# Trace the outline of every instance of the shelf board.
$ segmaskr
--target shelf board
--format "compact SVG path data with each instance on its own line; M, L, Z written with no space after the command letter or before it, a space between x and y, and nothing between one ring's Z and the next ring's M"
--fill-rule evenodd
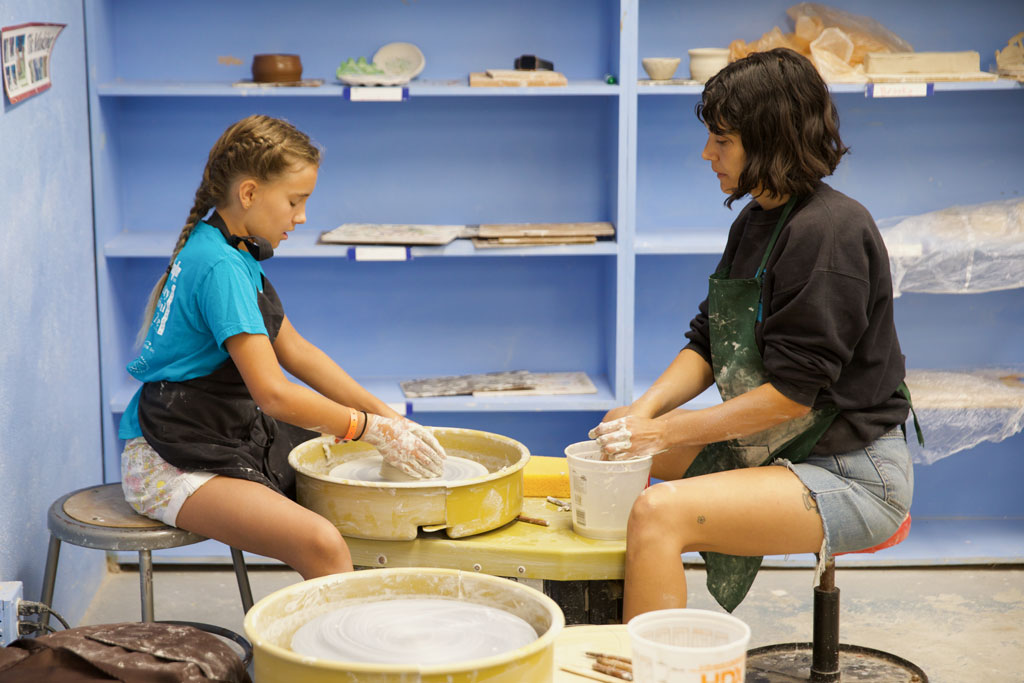
M618 405L607 376L589 376L597 389L596 394L584 394L537 396L496 396L480 397L466 396L436 397L407 399L402 391L399 383L411 377L383 377L357 378L361 385L384 402L396 407L403 405L408 409L411 405L411 415L424 412L456 412L460 413L495 412L588 411L606 411ZM110 401L110 411L120 416L141 384L129 376L115 392Z
M617 254L618 246L614 240L602 240L592 244L502 247L477 249L469 239L457 239L445 246L422 246L412 247L410 252L413 257L485 257L518 256L604 256ZM104 255L108 258L169 258L178 236L178 231L122 231L104 244ZM299 227L276 250L275 257L286 258L347 258L350 245L336 244L321 244L317 241L322 230Z
M315 87L245 87L235 86L230 82L117 80L98 84L97 91L101 97L174 97L191 96L214 97L333 97L342 98L347 86L325 79L325 84ZM407 85L410 97L439 97L550 96L618 96L622 91L621 85L608 84L598 79L583 79L573 80L566 86L544 87L470 87L467 79L415 81Z
M726 244L728 232L727 228L680 228L674 229L639 230L636 235L634 245L637 254L721 254L724 250Z
M933 86L933 92L956 91L1016 90L1024 88L1024 84L1010 79L1001 78L990 81L957 81L935 82ZM703 91L703 85L638 85L637 92L639 96L664 95L700 95ZM855 94L866 95L866 84L852 83L832 83L827 86L832 94Z

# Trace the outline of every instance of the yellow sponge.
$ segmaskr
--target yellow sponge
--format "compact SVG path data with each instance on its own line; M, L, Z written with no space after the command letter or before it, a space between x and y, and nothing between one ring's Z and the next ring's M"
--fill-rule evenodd
M563 457L541 456L532 455L524 468L524 497L542 497L551 496L568 499L570 495L570 489L567 459Z

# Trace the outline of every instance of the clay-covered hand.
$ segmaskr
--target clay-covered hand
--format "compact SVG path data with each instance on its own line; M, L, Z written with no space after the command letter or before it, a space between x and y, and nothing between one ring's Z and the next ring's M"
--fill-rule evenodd
M624 460L657 454L668 450L668 445L664 441L660 423L656 420L630 415L602 422L590 431L588 435L600 445L603 460Z
M374 414L367 414L365 431L359 439L376 447L385 463L414 478L432 478L440 476L443 472L443 465L446 453L430 432L424 427L404 418L389 418Z

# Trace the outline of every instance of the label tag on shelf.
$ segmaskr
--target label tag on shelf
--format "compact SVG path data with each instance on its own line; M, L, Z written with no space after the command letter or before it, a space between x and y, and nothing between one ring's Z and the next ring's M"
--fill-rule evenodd
M869 83L866 88L865 92L865 96L869 98L927 97L934 93L934 83Z
M409 92L408 87L396 86L346 86L344 89L344 98L354 102L366 101L383 102L396 102L407 101L409 98Z
M386 405L400 415L407 416L412 413L412 402L388 402Z
M411 260L411 248L403 246L354 246L348 248L348 256L349 260L362 261L404 261Z

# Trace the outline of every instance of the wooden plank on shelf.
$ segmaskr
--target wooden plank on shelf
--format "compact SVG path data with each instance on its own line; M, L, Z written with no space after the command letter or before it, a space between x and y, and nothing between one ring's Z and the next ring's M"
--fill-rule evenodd
M955 74L980 72L980 54L975 51L926 51L924 52L870 52L864 55L864 71L870 76L877 74L907 74L946 73Z
M596 243L596 236L565 236L563 237L519 237L497 238L473 238L474 247L481 248L557 245L580 244L591 244Z
M346 223L332 230L325 231L320 235L319 242L326 244L377 244L427 246L440 246L448 244L463 234L467 226L459 225L396 224Z
M401 381L400 385L407 398L470 395L477 391L496 391L535 388L530 372L521 370L511 371L435 377Z
M589 236L602 237L615 235L615 229L611 222L571 222L484 224L479 225L479 237L486 238L554 237L559 236Z
M539 87L562 86L568 85L566 77L559 72L541 70L537 71L526 71L490 69L484 72L471 72L469 76L469 86L474 87Z
M570 395L575 394L597 394L597 388L585 372L556 372L552 373L530 373L530 377L536 385L533 389L527 389L496 391L482 390L473 392L473 397L502 396Z

